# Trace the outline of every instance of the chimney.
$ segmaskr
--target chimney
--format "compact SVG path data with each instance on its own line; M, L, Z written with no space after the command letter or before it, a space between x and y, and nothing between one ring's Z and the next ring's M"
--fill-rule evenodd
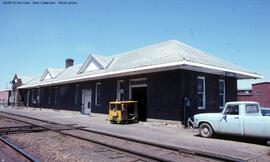
M65 69L66 68L73 66L74 60L70 58L66 59Z

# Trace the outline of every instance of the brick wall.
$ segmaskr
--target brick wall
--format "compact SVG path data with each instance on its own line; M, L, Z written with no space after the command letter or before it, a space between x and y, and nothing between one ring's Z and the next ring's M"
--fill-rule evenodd
M252 89L253 99L255 101L259 102L262 106L266 107L270 107L270 83L264 83L260 84L254 84Z
M160 72L143 75L130 76L92 81L82 82L74 84L59 85L56 90L54 85L51 88L51 105L48 104L48 99L49 87L41 87L42 94L41 107L57 109L63 109L81 111L81 104L76 105L75 104L75 85L78 84L80 89L79 92L79 102L81 103L82 99L82 89L92 89L92 103L91 108L92 112L101 113L108 113L108 105L110 101L114 101L116 99L117 91L117 80L124 80L124 96L125 100L129 100L129 80L137 78L147 78L147 117L150 118L166 119L171 120L183 120L184 103L183 102L185 96L190 98L190 114L191 116L198 113L207 112L219 112L220 110L218 102L218 82L220 78L225 79L226 95L226 101L235 101L236 99L237 85L236 78L225 78L220 76L184 70L171 70L173 71ZM197 76L201 76L205 77L206 89L206 109L200 111L197 107ZM101 104L95 106L96 82L101 82ZM30 93L29 106L36 106L31 101L32 91L30 88ZM54 103L55 94L57 98L57 104ZM26 97L24 97L25 106L26 104Z
M241 91L243 90L238 91L238 100L241 101L254 101L259 102L262 106L266 107L270 107L270 82L263 82L261 83L253 84L252 87L252 89L249 94L245 94Z

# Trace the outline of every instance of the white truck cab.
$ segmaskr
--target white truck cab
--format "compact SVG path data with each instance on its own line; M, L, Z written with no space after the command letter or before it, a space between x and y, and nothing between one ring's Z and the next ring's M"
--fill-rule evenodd
M202 137L211 137L215 133L229 134L243 136L259 137L262 138L270 139L270 116L262 116L259 103L248 101L243 102L230 102L226 103L222 112L220 113L210 113L198 114L194 116L195 127L199 128L199 132Z

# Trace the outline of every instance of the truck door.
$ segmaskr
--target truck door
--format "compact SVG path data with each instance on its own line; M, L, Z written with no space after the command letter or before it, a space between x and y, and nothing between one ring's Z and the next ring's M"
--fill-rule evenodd
M230 134L241 134L241 120L240 122L241 117L239 113L239 105L235 104L228 104L226 108L222 117L220 120L220 132Z
M267 123L262 116L259 110L259 106L256 104L246 104L245 107L244 125L244 134L247 136L251 136L264 137L264 132L266 132L266 130L264 130L264 125L268 125L265 123Z

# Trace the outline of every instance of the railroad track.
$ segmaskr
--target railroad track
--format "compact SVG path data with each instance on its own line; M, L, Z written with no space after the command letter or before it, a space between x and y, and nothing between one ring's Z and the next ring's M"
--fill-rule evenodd
M0 160L3 161L15 161L22 162L20 161L29 162L38 162L32 156L23 150L19 148L15 145L11 143L5 139L1 137L0 138Z
M196 150L192 150L178 147L174 147L140 140L121 136L103 132L95 130L88 129L81 127L76 127L75 125L69 124L66 125L49 121L21 115L4 112L0 112L1 117L10 119L22 122L37 127L56 132L79 139L91 142L109 148L116 150L122 151L130 156L135 155L138 161L246 161L244 160L222 155L214 154L206 152Z

